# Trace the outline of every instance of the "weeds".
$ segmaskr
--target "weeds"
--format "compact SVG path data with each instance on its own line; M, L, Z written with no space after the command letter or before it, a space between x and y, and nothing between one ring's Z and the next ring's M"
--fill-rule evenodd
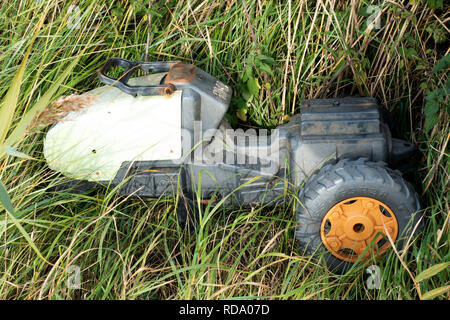
M0 111L0 179L3 185L0 192L0 299L203 299L243 298L258 297L272 299L415 299L419 297L416 282L423 298L449 299L449 178L448 63L449 6L441 1L391 1L380 4L375 1L246 1L246 5L233 1L157 1L150 7L141 1L3 1L0 5L0 67L0 94L3 98ZM233 87L236 95L228 116L235 120L235 125L273 127L299 111L301 98L372 95L390 111L395 123L394 134L418 143L419 151L415 172L406 173L406 178L414 183L426 214L426 228L418 238L411 239L407 248L357 266L348 274L340 276L329 273L320 262L298 251L294 239L293 202L274 208L267 207L204 209L202 214L206 222L193 234L177 225L174 202L172 198L146 199L124 198L106 187L91 195L49 191L49 187L63 179L50 171L43 160L42 143L46 129L27 130L37 114L63 95L80 94L100 85L94 72L109 58L114 56L135 60L180 60L194 64ZM365 268L373 264L379 266L382 274L381 289L368 289ZM81 289L68 289L67 284L70 265L81 269ZM379 30L367 21L381 21ZM375 18L367 8L376 5ZM69 10L69 5L76 5L79 10Z

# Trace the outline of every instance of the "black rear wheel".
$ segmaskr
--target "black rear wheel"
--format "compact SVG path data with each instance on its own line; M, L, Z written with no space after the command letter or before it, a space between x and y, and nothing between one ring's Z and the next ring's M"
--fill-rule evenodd
M344 159L332 165L326 165L307 181L299 194L300 203L297 208L296 215L297 222L296 237L301 248L309 254L323 254L328 268L336 273L342 273L348 270L358 259L365 259L373 255L381 254L391 247L387 235L395 242L397 247L401 248L405 240L415 231L422 229L423 225L418 197L412 186L402 178L401 173L390 169L383 163L370 162L365 159L353 160Z

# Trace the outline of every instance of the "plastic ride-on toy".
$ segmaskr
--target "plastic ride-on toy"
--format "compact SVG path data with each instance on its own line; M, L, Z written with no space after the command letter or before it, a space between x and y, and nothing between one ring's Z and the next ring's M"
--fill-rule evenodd
M290 197L296 198L296 227L295 236L301 248L309 254L323 254L328 267L335 272L344 272L359 258L364 259L384 252L390 248L389 236L399 246L416 230L420 230L422 226L418 197L412 186L402 178L400 171L391 169L411 157L415 147L412 143L392 138L381 109L374 98L351 97L332 99L311 99L301 101L301 112L266 135L267 130L232 130L225 118L232 94L231 88L195 66L178 62L134 62L112 57L98 72L99 78L106 86L87 92L93 101L81 110L70 113L48 130L44 143L44 154L49 167L78 183L82 180L84 185L102 184L117 187L121 194L145 197L158 197L162 195L182 195L185 200L178 203L178 217L183 222L198 198L229 206L246 206L256 203L275 206ZM126 69L120 77L114 78L109 74L118 68ZM153 73L142 76L130 78L135 70Z

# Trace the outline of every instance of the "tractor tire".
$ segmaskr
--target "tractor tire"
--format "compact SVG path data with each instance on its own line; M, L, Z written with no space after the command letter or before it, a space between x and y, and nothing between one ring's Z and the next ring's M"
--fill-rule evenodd
M398 248L402 248L405 240L415 232L420 231L423 227L423 220L418 197L412 186L403 179L399 171L389 169L384 162L372 162L362 158L357 160L343 159L334 164L327 164L309 178L299 193L299 203L296 209L296 216L297 224L295 233L300 249L311 255L323 255L327 266L330 271L341 274L349 270L356 261L360 261L368 258L372 255L382 253L390 248L387 232Z

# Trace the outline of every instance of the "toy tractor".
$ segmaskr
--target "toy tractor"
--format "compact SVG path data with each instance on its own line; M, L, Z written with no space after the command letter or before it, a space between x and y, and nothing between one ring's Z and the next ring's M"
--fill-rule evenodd
M97 183L118 187L120 194L144 197L158 197L162 195L182 195L187 201L178 201L178 218L183 221L193 204L208 201L223 205L242 207L254 203L276 206L290 197L295 199L297 224L295 234L301 249L310 254L322 254L329 268L337 272L344 271L359 259L365 259L388 250L392 240L398 245L422 227L418 197L412 186L402 178L401 172L390 168L410 158L416 146L411 143L393 138L375 99L356 97L329 99L311 99L301 101L301 112L267 134L268 130L232 130L225 118L232 94L231 88L194 65L177 62L134 62L113 57L98 71L99 79L106 85L86 93L93 101L80 111L70 113L49 129L44 142L44 155L50 168L75 181L85 181L87 185ZM110 72L122 67L125 71L119 78L112 78ZM130 78L137 69L151 74Z

